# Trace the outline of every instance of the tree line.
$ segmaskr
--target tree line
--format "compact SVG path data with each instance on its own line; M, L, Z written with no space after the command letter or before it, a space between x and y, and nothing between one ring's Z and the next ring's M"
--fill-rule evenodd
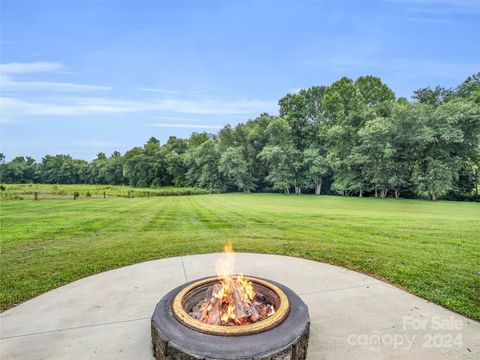
M100 152L92 162L76 159L68 155L46 155L39 164L33 158L20 156L6 163L3 154L0 160L0 175L2 183L109 184L141 187L176 186L197 187L217 191L280 191L286 194L308 192L317 194L335 193L347 196L406 197L461 199L479 199L480 140L480 72L469 77L453 90L439 86L423 88L415 91L410 102L404 97L397 98L392 90L377 77L365 75L354 80L344 77L329 86L316 86L285 96L279 100L279 116L262 114L256 118L234 126L227 125L216 134L194 132L187 140L171 136L163 146L154 136L141 147L135 147L122 155L117 150L109 157Z

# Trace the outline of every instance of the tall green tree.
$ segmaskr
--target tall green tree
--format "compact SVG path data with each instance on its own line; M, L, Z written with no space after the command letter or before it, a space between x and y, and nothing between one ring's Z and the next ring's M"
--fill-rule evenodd
M428 114L424 106L416 106L399 100L393 109L390 121L390 129L389 140L391 144L393 153L389 169L389 178L388 183L390 188L394 190L395 197L399 198L403 190L408 190L412 184L412 172L423 150L423 138L428 135L427 128L423 125Z
M343 78L335 82L325 90L324 101L324 113L327 120L324 137L327 151L327 159L333 171L334 177L332 188L345 195L357 194L362 197L364 192L371 187L374 176L371 165L373 161L366 162L365 153L364 135L360 132L367 122L379 118L390 117L395 97L392 91L378 78L372 76L358 77L355 82L347 78Z
M474 102L479 103L480 101L480 72L478 72L470 76L461 84L456 88L455 93L456 96L474 101Z
M228 178L232 181L239 190L249 193L250 191L255 189L255 179L251 171L251 169L247 161L244 157L244 150L240 147L229 147L221 156L219 167L220 171Z
M428 196L433 200L448 193L453 187L458 177L462 162L468 159L475 159L480 135L480 106L472 101L458 100L453 100L441 105L430 113L423 125L425 129L425 135L421 140L423 147L422 156L417 162L413 178L419 196Z
M194 160L199 171L198 177L196 179L196 186L208 189L221 191L225 189L225 183L221 172L219 166L221 155L218 149L218 147L214 139L209 139L196 148L194 154Z
M126 179L123 175L123 171L124 161L122 157L120 152L114 151L111 156L107 159L106 163L102 170L102 176L107 184L122 185L126 183Z
M303 151L303 165L305 169L306 176L306 180L303 187L307 189L314 188L314 192L316 195L320 195L322 190L322 186L324 177L330 172L330 168L327 161L326 157L319 151L318 147L313 145Z
M299 187L297 173L300 164L301 166L299 152L293 144L291 131L287 121L281 118L275 118L269 125L267 129L269 136L269 143L262 151L259 155L260 158L265 160L269 169L267 180L272 183L274 188L282 191L286 194L290 194L290 189L293 185L297 194Z
M446 102L452 97L453 91L440 86L436 86L433 90L431 87L422 88L414 91L412 97L417 103L423 104L430 105L434 107L437 107Z
M169 184L165 156L165 151L161 148L159 140L153 137L152 136L142 148L137 147L127 151L124 157L124 161L123 174L130 185L142 187L153 186L164 186Z
M5 163L3 159L0 165L0 181L4 183L33 183L37 181L38 166L33 158L29 157L17 156L11 162Z
M394 167L393 160L393 148L391 142L391 122L386 118L382 117L378 117L366 122L365 126L359 130L359 144L352 151L351 161L356 165L362 169L363 178L368 182L375 192L376 197L379 191L382 198L386 197L390 186L390 177L393 175L391 171ZM359 196L362 197L364 190L370 190L370 188L359 188Z

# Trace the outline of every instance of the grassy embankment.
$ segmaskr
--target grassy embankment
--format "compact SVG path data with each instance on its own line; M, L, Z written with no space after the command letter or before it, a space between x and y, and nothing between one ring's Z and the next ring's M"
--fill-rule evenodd
M301 196L272 194L224 194L175 197L128 198L30 201L1 201L2 245L1 268L1 305L3 309L57 287L88 275L142 261L172 256L220 251L226 240L231 239L237 251L281 254L328 262L364 272L386 280L424 298L475 319L480 320L480 304L479 299L480 277L477 273L480 269L480 205L475 203L386 199Z

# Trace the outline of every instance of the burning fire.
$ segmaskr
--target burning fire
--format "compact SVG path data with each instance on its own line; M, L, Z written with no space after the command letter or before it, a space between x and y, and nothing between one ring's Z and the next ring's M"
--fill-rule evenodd
M195 318L209 324L216 325L240 325L254 322L265 319L275 313L274 307L265 296L255 293L252 282L242 275L234 275L235 258L231 240L224 247L224 252L214 268L220 281L208 289L206 297L193 308L190 314Z

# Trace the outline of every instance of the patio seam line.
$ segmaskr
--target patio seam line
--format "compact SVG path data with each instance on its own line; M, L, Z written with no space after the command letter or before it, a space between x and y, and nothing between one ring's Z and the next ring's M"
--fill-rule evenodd
M0 337L0 340L4 340L16 338L26 337L46 334L80 329L94 327L109 325L125 323L138 321L150 319L150 315L149 317L145 317L125 320L115 321L111 322L101 323L87 325L83 325L75 327L66 328L44 331L17 335L2 337Z
M179 257L181 258L182 267L186 283L187 281L188 283L188 280L185 267L184 263L183 256Z
M377 283L366 284L348 287L343 288L331 289L326 289L314 291L304 292L298 292L298 295L302 296L305 295L310 295L314 294L331 292L347 290L352 289L367 287L373 286L386 285L381 282L375 282Z

